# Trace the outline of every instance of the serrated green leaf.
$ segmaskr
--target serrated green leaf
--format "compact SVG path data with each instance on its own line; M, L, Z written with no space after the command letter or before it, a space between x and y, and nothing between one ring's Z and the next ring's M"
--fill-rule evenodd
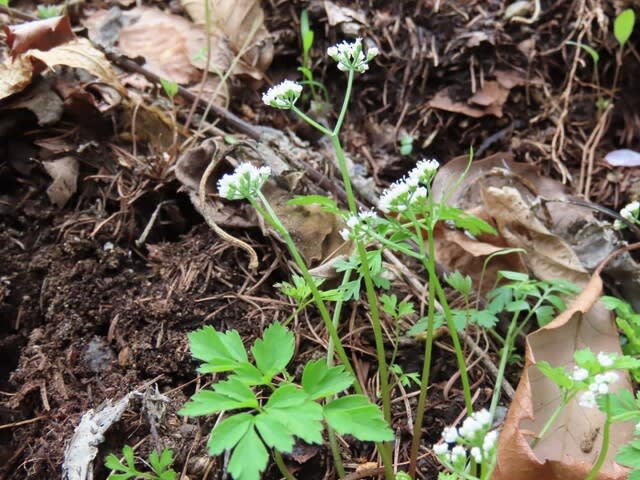
M443 277L449 286L466 297L470 296L472 285L472 280L470 276L463 276L459 271L455 271Z
M498 323L498 318L491 312L487 310L483 310L479 311L472 311L471 321L479 326L483 328L492 328Z
M188 337L193 358L194 357L207 363L201 367L204 373L233 371L237 365L248 362L247 354L238 332L234 330L228 331L224 333L216 331L212 326L206 326L202 328L190 333Z
M525 282L529 280L529 276L526 274L520 272L510 271L499 271L499 275L504 278L512 281L521 282Z
M269 455L265 445L259 437L254 428L249 428L233 450L228 465L228 470L235 480L260 480L261 474L265 469L268 463Z
M114 454L110 454L106 457L105 461L105 465L108 469L113 470L127 470L127 466L123 465L119 458Z
M293 356L295 345L295 339L293 333L288 330L279 323L274 321L265 331L262 338L256 340L252 348L252 351L256 365L264 375L266 383L275 375L283 370L287 365Z
M164 91L167 96L171 99L172 99L177 95L178 91L178 86L177 82L170 80L161 78L160 81Z
M375 404L371 403L367 397L363 395L349 395L330 402L324 407L324 413L327 423L338 433L342 435L349 434L360 440L367 441L390 441L394 439L394 434L385 421L380 410Z
M248 363L239 364L234 370L234 374L228 378L230 379L234 378L245 384L251 386L256 385L260 385L264 384L263 374L252 364L247 362Z
M303 389L309 396L313 400L330 396L339 393L353 384L353 378L345 370L343 366L339 366L329 367L324 359L318 359L320 360L308 362L305 366L302 376L302 385Z
M546 295L546 300L554 306L558 311L562 311L565 310L566 306L565 302L559 297L555 295Z
M294 437L287 427L280 422L277 417L268 413L262 413L256 416L255 425L263 441L270 447L274 448L279 451L289 453L291 452L295 443Z
M616 462L623 465L636 469L640 469L640 449L634 446L634 442L630 442L630 443L622 446L619 450L615 458Z
M622 47L626 44L632 33L634 27L635 21L635 12L631 9L626 9L618 15L614 22L614 34L620 45Z
M264 411L287 427L291 433L309 443L322 443L322 407L318 404L310 399L306 392L291 384L284 384L277 388L271 396L264 407Z
M540 361L535 364L541 372L548 378L554 382L558 387L563 388L569 388L573 385L573 381L568 375L564 368L560 367L552 367L548 362L544 361Z
M633 394L629 390L621 389L614 393L610 394L609 400L610 402L610 410L612 417L630 412L638 411L638 416L640 416L640 405L637 404Z
M547 305L541 306L536 309L535 313L536 317L539 327L542 327L546 325L553 319L555 311L554 307Z
M213 390L204 389L194 394L178 413L185 416L197 416L208 415L225 410L231 410L245 408L257 408L259 404L254 392L244 383L235 377L230 377L227 381L218 383L213 386Z
M574 359L577 365L588 370L593 371L594 368L600 368L599 363L596 356L589 348L585 348L574 352Z
M504 309L508 312L512 312L512 313L529 310L530 309L530 305L526 301L522 300L517 300L507 304Z
M246 413L240 413L227 418L217 425L212 432L208 441L208 450L210 455L214 456L219 455L226 450L230 450L235 447L238 442L243 438L248 430L253 427L255 418L252 414Z

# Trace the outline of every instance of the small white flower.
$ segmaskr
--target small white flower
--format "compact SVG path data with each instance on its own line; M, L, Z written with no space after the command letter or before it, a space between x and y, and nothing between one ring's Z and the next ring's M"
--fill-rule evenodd
M403 198L407 195L410 189L409 185L403 180L399 180L391 185L383 191L378 206L380 210L386 213L390 212L393 209L397 209L401 206L400 203Z
M495 447L498 435L498 432L494 430L487 433L484 439L482 449L487 456Z
M620 230L624 229L626 225L622 222L619 220L614 220L613 226L614 230Z
M603 381L607 383L608 384L612 384L618 381L619 377L618 373L617 373L613 371L608 371L603 374Z
M482 430L482 424L472 417L467 417L463 423L459 430L459 434L463 437L467 439L472 439L481 428Z
M288 80L284 80L284 81L272 87L262 95L262 101L269 106L281 109L291 109L300 96L302 91L302 87L299 83Z
M368 240L367 236L371 228L371 224L375 222L378 218L376 214L373 210L362 210L356 215L351 215L347 217L345 221L347 228L341 229L340 234L345 241L355 239L365 242Z
M438 456L446 454L448 451L448 447L447 443L441 443L433 445L432 449L434 453Z
M482 452L480 448L478 447L472 447L470 451L470 452L474 459L477 463L481 463L483 458Z
M586 408L594 408L597 406L595 393L591 391L587 391L582 394L578 402L581 407Z
M634 435L639 436L640 434L640 422L639 422L635 425L634 430Z
M429 160L423 159L417 163L415 167L409 172L408 177L407 183L416 185L420 183L426 183L431 180L431 179L439 167L439 162L433 159Z
M344 41L328 48L326 53L337 62L338 69L342 71L355 71L361 73L365 72L369 68L368 64L379 52L376 47L370 48L365 56L363 51L362 40L358 38L351 43Z
M269 167L265 166L257 168L250 163L246 162L241 164L230 174L225 174L218 182L218 192L221 197L231 200L236 200L255 197L263 185L270 175L271 171Z
M589 374L588 370L583 368L575 367L574 371L571 376L571 378L575 381L582 381L588 378Z
M466 458L466 452L465 448L459 445L456 445L451 451L452 462L455 463L461 460Z
M620 211L620 215L627 220L632 222L636 220L636 215L640 208L640 202L634 201L623 207Z
M601 366L606 368L612 366L614 362L614 359L612 355L604 352L600 352L597 356L598 361Z
M486 409L481 410L473 413L472 417L481 425L484 427L488 427L491 425L492 419L490 412Z
M448 443L454 443L458 440L459 436L457 429L454 427L445 427L443 430L442 434L442 438Z

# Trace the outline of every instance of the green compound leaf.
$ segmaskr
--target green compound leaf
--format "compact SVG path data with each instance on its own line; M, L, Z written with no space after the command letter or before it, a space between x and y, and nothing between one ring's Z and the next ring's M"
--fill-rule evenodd
M621 447L616 456L615 459L617 463L636 469L640 469L640 440L635 440Z
M541 372L548 378L554 382L559 388L570 388L573 384L573 380L568 377L567 373L563 367L552 367L548 362L544 361L540 361L535 364Z
M171 449L165 448L160 455L155 449L149 454L149 464L159 480L174 480L177 476L177 472L169 468L173 462L173 455Z
M238 442L242 439L249 429L253 427L255 418L252 414L246 413L240 413L225 419L214 428L208 441L208 450L210 455L214 456L219 455L226 450L230 450L236 446Z
M272 377L283 370L292 358L295 346L294 334L277 322L270 325L264 332L262 339L257 339L252 347L252 351L257 368L264 374L264 380L267 384Z
M206 389L201 390L191 397L190 401L186 403L178 413L185 416L197 416L208 415L225 410L231 410L245 408L257 408L259 405L255 394L247 385L237 378L231 377L227 381L218 383L213 386L213 390Z
M216 331L212 326L206 326L193 332L188 335L192 357L206 362L197 370L203 373L208 373L232 371L240 364L244 363L248 363L248 357L240 336L237 331L233 330L224 333Z
M253 427L247 430L236 445L230 458L228 466L228 470L235 480L260 480L261 474L265 469L268 463L269 455L265 446Z
M338 393L348 388L353 382L353 378L345 370L343 366L329 367L324 359L310 362L305 365L302 377L302 385L303 389L309 396L313 400L330 396Z
M630 37L632 33L634 27L635 21L635 12L631 9L627 9L622 12L618 16L615 20L614 25L614 34L619 43L622 48Z
M394 434L385 421L380 410L375 404L371 403L367 397L363 395L349 395L330 402L324 408L325 421L338 433L342 435L350 434L360 440L367 441L390 441L394 439Z
M322 407L317 403L310 399L307 393L292 384L283 384L271 395L264 408L264 412L272 418L281 424L294 435L309 443L321 444L323 440L322 433L323 428L322 421Z

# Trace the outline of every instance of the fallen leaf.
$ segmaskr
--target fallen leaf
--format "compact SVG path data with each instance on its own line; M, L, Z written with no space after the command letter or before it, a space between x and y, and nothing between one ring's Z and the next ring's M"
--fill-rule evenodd
M451 90L448 88L441 90L428 102L430 106L438 109L466 115L473 118L478 118L487 115L493 115L499 118L503 115L502 107L507 100L511 89L508 85L516 86L515 77L508 77L503 73L501 74L502 81L498 80L489 80L485 81L481 89L465 101L451 99Z
M222 45L217 45L216 42L228 43L234 55L244 50L245 51L239 63L235 68L234 73L249 75L258 80L262 79L263 74L269 67L273 59L274 48L272 39L264 24L264 13L259 0L209 0L209 7L214 37L212 43L214 47L219 49ZM181 0L181 4L193 21L204 29L206 22L205 3L201 0ZM204 68L204 62L200 61L199 68Z
M4 63L0 64L0 100L8 97L16 93L21 91L31 83L33 72L33 66L31 62L21 57L13 59L9 59Z
M569 366L573 364L573 354L576 350L588 347L595 352L620 352L620 338L611 315L598 300L602 291L602 280L596 272L581 293L570 306L551 323L527 336L526 347L526 365L498 442L497 466L493 476L493 480L540 480L581 480L585 478L599 454L602 438L604 416L598 409L585 409L579 406L575 400L569 404L552 429L533 449L529 446L532 435L539 431L559 404L559 392L555 384L540 373L535 364L543 359L553 366ZM597 480L622 480L627 478L628 470L613 461L619 446L632 439L633 423L616 423L611 426L609 452ZM624 374L612 389L631 388L628 376Z
M349 23L354 21L359 23L362 25L366 25L366 16L364 12L355 10L345 6L340 6L330 1L326 0L323 3L327 16L327 20L330 26L335 26L344 23Z
M63 102L57 94L52 90L49 82L41 81L34 88L15 98L13 100L2 106L1 110L9 110L26 109L32 112L38 118L38 125L43 126L51 125L59 121L62 117L64 111Z
M9 25L4 27L7 44L10 48L13 57L33 49L45 51L74 40L76 38L71 28L68 16L60 16L47 19L28 22L16 25Z
M44 170L52 177L53 181L47 190L47 194L51 202L61 208L64 206L69 199L77 191L78 163L74 157L68 156L59 159L47 162L43 162Z

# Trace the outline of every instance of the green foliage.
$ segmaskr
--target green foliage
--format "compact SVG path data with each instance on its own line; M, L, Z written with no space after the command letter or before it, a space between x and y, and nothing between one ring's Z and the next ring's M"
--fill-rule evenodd
M340 212L336 202L332 199L328 197L321 195L305 195L303 196L296 196L292 199L287 202L288 205L295 206L304 206L316 204L321 206L326 211L332 213L336 213Z
M172 101L177 94L179 89L177 82L171 80L160 78L160 82L166 95L167 95Z
M40 19L46 19L55 17L61 15L63 11L64 6L52 5L37 5L37 17ZM4 6L8 5L8 1Z
M414 313L414 306L411 302L401 301L398 305L398 300L395 294L390 295L384 294L380 296L381 309L396 321L402 317L410 315Z
M413 150L413 146L414 138L410 135L407 134L400 138L399 144L400 144L399 150L401 155L406 156L410 155Z
M135 465L134 451L130 446L126 445L122 449L123 462L114 454L108 455L105 460L105 466L112 471L108 478L110 480L125 480L132 479L159 480L173 480L177 478L177 473L171 467L173 460L173 455L171 449L165 449L159 454L154 450L149 454L148 465L153 473L139 471Z
M342 293L342 300L347 301L352 299L356 300L360 298L361 285L364 274L361 260L357 252L356 252L348 259L339 259L335 261L333 265L337 272L354 271L358 273L358 277L338 287ZM382 260L382 250L371 250L366 252L369 270L369 274L375 286L380 289L387 290L391 287L388 279L383 276L384 271Z
M7 7L9 6L9 0L0 0L0 5Z
M632 33L634 27L635 21L635 12L631 9L626 9L618 15L614 22L614 33L615 37L619 43L621 48L626 44Z
M396 364L392 364L390 367L391 371L398 376L399 382L405 387L409 387L412 382L420 387L421 381L419 373L415 372L409 373L405 373L400 365Z
M588 53L591 57L595 67L599 62L599 54L596 50L589 46L588 45L572 41L566 41L567 44L576 46L582 49Z
M634 311L630 304L618 298L609 296L605 296L601 299L607 309L615 311L616 315L616 323L618 327L624 335L622 349L626 355L635 356L640 356L640 315ZM640 382L640 369L633 369L630 372L636 382Z
M272 323L250 348L253 359L251 362L237 331L221 333L208 326L191 333L189 339L192 355L203 363L198 370L202 372L229 372L228 378L196 393L182 408L179 413L186 416L198 416L232 412L214 428L207 444L210 455L218 455L227 450L231 451L228 469L235 480L258 480L268 464L269 449L289 453L293 450L297 438L311 444L323 443L323 421L342 434L350 434L363 441L380 441L393 439L393 433L385 422L379 409L365 397L358 395L347 395L334 400L333 397L351 386L354 380L342 366L328 366L325 360L310 361L305 365L300 386L290 382L286 369L294 354L295 343L294 334L278 323ZM255 387L266 387L257 394ZM326 401L324 407L319 401Z
M447 284L456 291L464 296L465 300L468 301L472 288L472 280L470 276L463 276L459 271L455 271L444 275L444 279Z

